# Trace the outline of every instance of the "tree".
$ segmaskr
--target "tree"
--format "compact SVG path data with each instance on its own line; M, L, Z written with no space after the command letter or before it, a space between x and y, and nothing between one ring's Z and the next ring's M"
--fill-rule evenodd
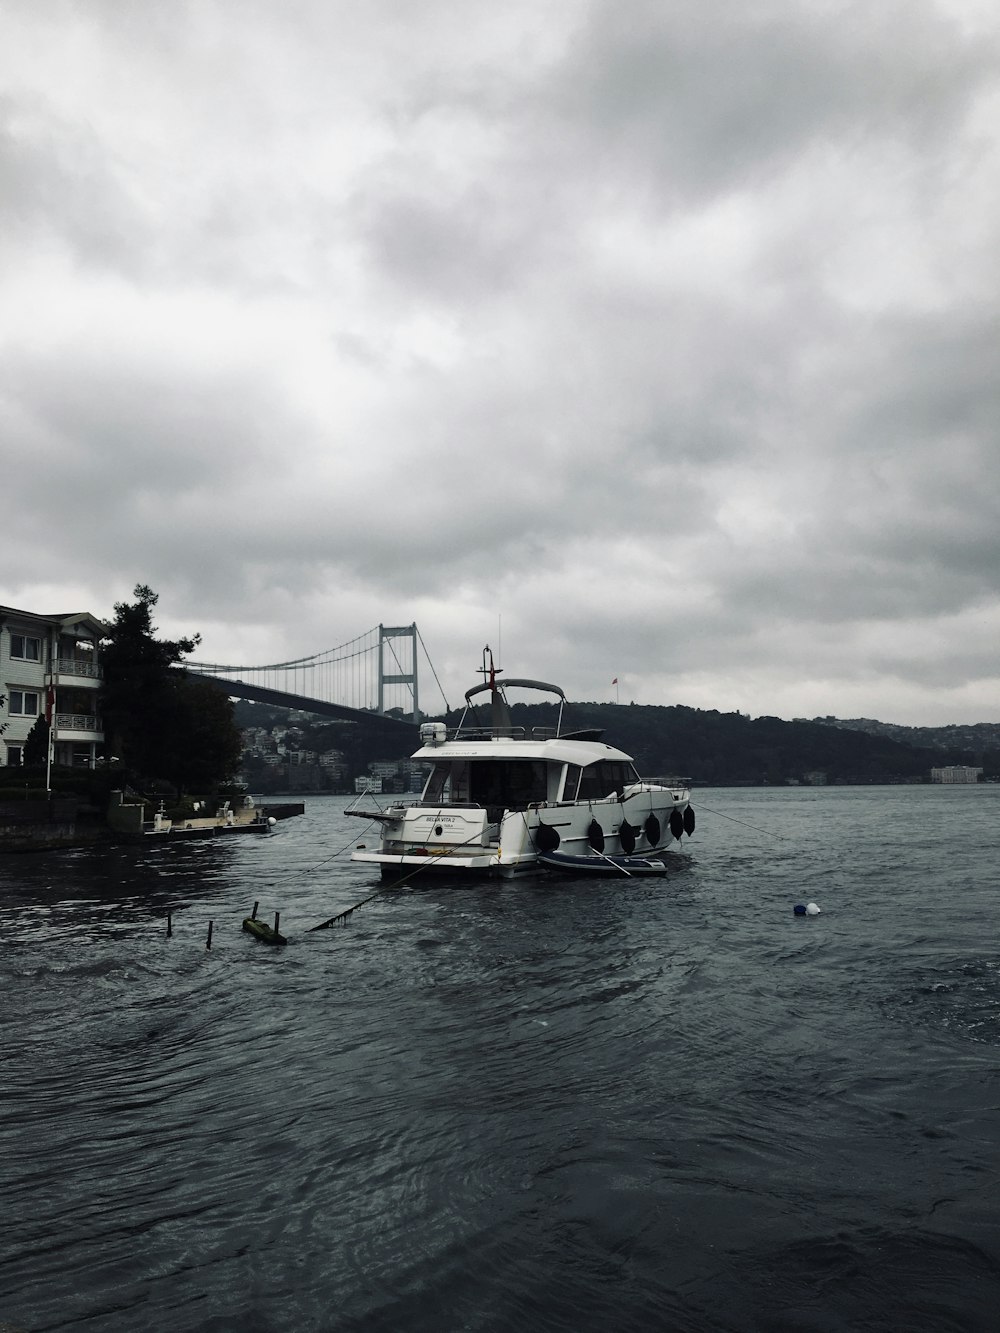
M43 713L36 720L25 741L23 753L23 763L29 767L44 767L47 761L49 745L49 725Z
M238 770L242 753L242 736L234 721L233 704L222 688L210 680L183 678L178 683L174 698L176 713L163 757L163 775L179 790L204 791L216 784L233 778Z
M102 669L101 709L111 749L141 782L164 778L180 790L196 783L204 788L232 776L238 761L240 736L233 721L231 703L213 684L188 680L181 661L201 642L198 635L173 640L158 640L151 615L159 597L145 584L134 587L135 602L115 604L115 618L105 637L101 655Z

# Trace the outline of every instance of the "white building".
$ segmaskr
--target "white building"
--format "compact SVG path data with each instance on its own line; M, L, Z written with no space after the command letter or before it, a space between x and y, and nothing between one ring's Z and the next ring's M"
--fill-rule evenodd
M0 761L9 766L19 766L23 761L25 740L41 714L52 722L53 761L58 764L94 767L98 745L104 744L103 728L96 709L100 683L99 642L107 627L99 618L85 612L46 616L0 605L0 695L5 699L0 712Z
M936 768L931 769L931 783L958 784L973 784L977 783L984 770L980 767L974 767L962 765L956 765Z

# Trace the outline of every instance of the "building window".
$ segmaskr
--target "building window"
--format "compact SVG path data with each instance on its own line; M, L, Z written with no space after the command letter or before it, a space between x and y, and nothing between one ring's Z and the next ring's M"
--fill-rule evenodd
M38 692L16 689L11 689L9 695L9 713L13 716L37 716L39 711L39 696Z
M6 761L8 766L22 766L23 747L19 745L8 744L6 747Z
M41 661L41 641L37 638L11 633L10 658L14 659L37 662Z

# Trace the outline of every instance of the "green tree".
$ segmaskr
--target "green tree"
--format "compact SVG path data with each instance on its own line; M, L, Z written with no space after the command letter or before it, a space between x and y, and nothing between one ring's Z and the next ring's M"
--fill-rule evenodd
M242 751L242 736L234 721L233 704L222 689L212 681L187 677L178 681L174 697L175 717L163 755L163 776L179 790L206 791L216 784L232 779L239 768Z
M23 755L23 763L29 767L45 767L48 757L49 735L49 725L43 713L36 720L25 741Z
M135 601L115 604L115 617L106 634L102 649L101 708L111 753L119 756L138 781L167 780L180 791L195 784L204 788L231 777L238 763L240 737L233 721L231 702L212 683L189 680L181 662L201 642L198 635L172 640L158 640L152 617L159 596L146 585L138 584L133 591Z

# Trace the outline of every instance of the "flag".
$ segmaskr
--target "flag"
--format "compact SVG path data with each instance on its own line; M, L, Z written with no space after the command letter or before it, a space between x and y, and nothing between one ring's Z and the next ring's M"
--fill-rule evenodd
M55 691L53 686L49 684L46 691L45 714L46 723L51 726L55 702Z
M612 683L613 685L617 685L618 683L618 679L617 677L613 679Z

